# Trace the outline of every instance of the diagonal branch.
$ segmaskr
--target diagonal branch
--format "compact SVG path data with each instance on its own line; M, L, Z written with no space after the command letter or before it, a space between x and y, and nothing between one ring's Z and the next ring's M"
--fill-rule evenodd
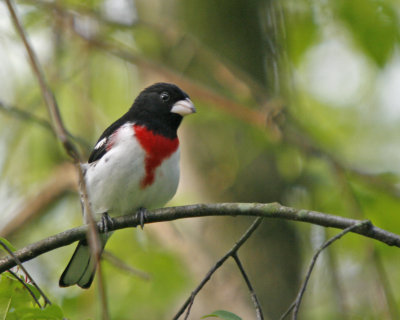
M251 298L253 302L256 312L257 320L263 320L264 318L262 311L262 309L259 301L251 283L238 256L237 252L235 252L232 256L234 259L243 277L250 292Z
M293 310L292 319L296 320L302 299L303 297L314 267L317 260L322 251L334 242L342 237L346 234L354 230L354 229L362 226L366 226L371 224L370 220L359 221L358 223L348 227L338 234L331 238L321 245L319 249L315 253L313 256L310 264L304 281L295 300L285 313L284 313L280 319L283 320Z
M146 223L151 223L176 220L180 219L210 216L255 216L295 221L301 221L326 227L330 227L340 229L345 229L363 221L361 220L351 219L319 212L293 208L280 205L279 203L269 203L265 204L257 203L218 203L214 204L200 204L176 207L164 208L148 211L146 215ZM30 260L42 254L85 238L88 228L87 224L52 236L25 247L15 252L15 256L23 262ZM395 246L400 248L400 235L395 234L370 224L354 227L351 232L377 240L390 246ZM108 231L112 231L130 227L135 227L141 223L135 214L131 215L121 216L113 219L113 224ZM8 256L0 259L0 273L5 271L16 265L12 257ZM101 223L97 223L97 228L101 228Z
M33 71L39 83L40 89L49 114L54 132L68 154L73 159L79 173L80 187L80 191L82 198L84 211L86 215L89 225L87 236L91 253L95 260L99 275L98 279L102 310L103 319L107 320L109 319L106 295L102 278L102 270L100 262L101 250L102 252L98 233L96 229L95 223L89 203L86 185L82 168L80 164L81 160L81 156L75 146L68 137L68 133L63 123L55 97L53 93L48 85L34 50L28 40L27 36L14 7L12 0L6 0L7 6L16 29L24 44Z
M257 218L239 240L222 258L218 260L215 264L209 271L200 283L194 290L174 317L173 319L176 320L187 310L184 319L188 319L192 305L196 296L204 286L210 279L213 274L218 270L229 257L234 257L239 249L243 245L262 222L262 218Z

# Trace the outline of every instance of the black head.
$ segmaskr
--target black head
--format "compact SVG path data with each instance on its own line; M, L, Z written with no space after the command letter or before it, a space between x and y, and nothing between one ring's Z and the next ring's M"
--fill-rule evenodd
M135 100L132 106L126 115L128 119L140 125L143 125L154 132L159 133L172 138L176 137L176 132L182 120L183 116L193 113L196 111L188 95L178 87L176 85L167 83L156 83L143 90Z

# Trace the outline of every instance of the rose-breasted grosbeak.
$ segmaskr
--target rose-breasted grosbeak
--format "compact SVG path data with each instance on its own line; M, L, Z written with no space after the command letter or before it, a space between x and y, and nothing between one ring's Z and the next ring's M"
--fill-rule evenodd
M142 91L126 114L109 126L100 137L89 158L88 163L82 164L90 204L95 220L100 220L104 214L117 215L131 214L141 208L155 208L163 205L173 197L177 189L179 178L179 141L177 135L177 130L184 116L195 112L195 108L188 95L175 85L166 83L157 83ZM63 287L76 284L83 288L89 288L93 280L95 269L95 263L92 259L87 240L81 240L78 245L69 263L60 278L59 285ZM111 233L100 234L103 249ZM87 222L85 211L83 219Z

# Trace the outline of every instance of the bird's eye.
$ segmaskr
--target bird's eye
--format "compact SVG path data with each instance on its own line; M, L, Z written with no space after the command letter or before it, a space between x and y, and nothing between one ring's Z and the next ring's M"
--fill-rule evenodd
M169 101L170 97L170 95L166 92L162 92L160 95L161 100L164 102L165 102Z

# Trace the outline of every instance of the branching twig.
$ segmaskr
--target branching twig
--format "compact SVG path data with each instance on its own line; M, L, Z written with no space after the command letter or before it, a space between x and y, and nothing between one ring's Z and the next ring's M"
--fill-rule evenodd
M258 216L262 217L305 222L327 227L341 229L345 229L363 221L352 219L308 210L299 209L283 206L277 203L262 204L258 203L219 203L215 204L201 204L157 209L148 211L146 217L146 223L151 223L198 217L213 216ZM22 262L30 260L42 254L85 238L88 228L87 224L79 227L71 229L47 238L25 247L14 253ZM369 224L351 230L352 232L377 240L390 246L395 246L400 248L400 235L395 234ZM134 214L113 218L113 224L108 231L114 231L120 229L131 227L135 227L140 224L138 217ZM0 260L0 273L16 265L12 257L5 257ZM97 228L101 228L101 223L97 223Z
M236 254L238 250L247 240L260 224L262 222L262 218L257 218L249 228L232 248L219 260L216 263L209 271L200 283L192 292L189 298L185 302L173 319L176 320L187 310L184 320L188 319L189 314L195 298L198 293L210 279L211 277L216 271L220 267L221 267L226 260Z
M0 244L10 255L15 262L21 269L25 274L34 287L36 288L43 298L46 306L48 304L51 305L51 302L40 288L33 279L28 272L21 262L8 247L4 242L0 240ZM11 270L7 270L16 277L19 281L23 283L25 287L27 287L25 283L13 272ZM28 286L28 290L35 300L39 306L41 308L42 308L39 302L36 298Z
M358 228L371 225L371 223L368 219L357 223L353 225L348 227L341 232L335 236L326 241L316 252L313 256L310 264L304 281L295 300L286 312L282 316L280 319L282 320L293 311L292 318L294 320L296 320L301 302L308 283L312 272L316 262L321 252L335 241L339 239L348 233L353 231Z
M262 320L264 319L261 306L259 302L256 294L247 275L239 258L236 251L232 256L234 259L243 277L250 292L251 297L256 311L257 320Z

